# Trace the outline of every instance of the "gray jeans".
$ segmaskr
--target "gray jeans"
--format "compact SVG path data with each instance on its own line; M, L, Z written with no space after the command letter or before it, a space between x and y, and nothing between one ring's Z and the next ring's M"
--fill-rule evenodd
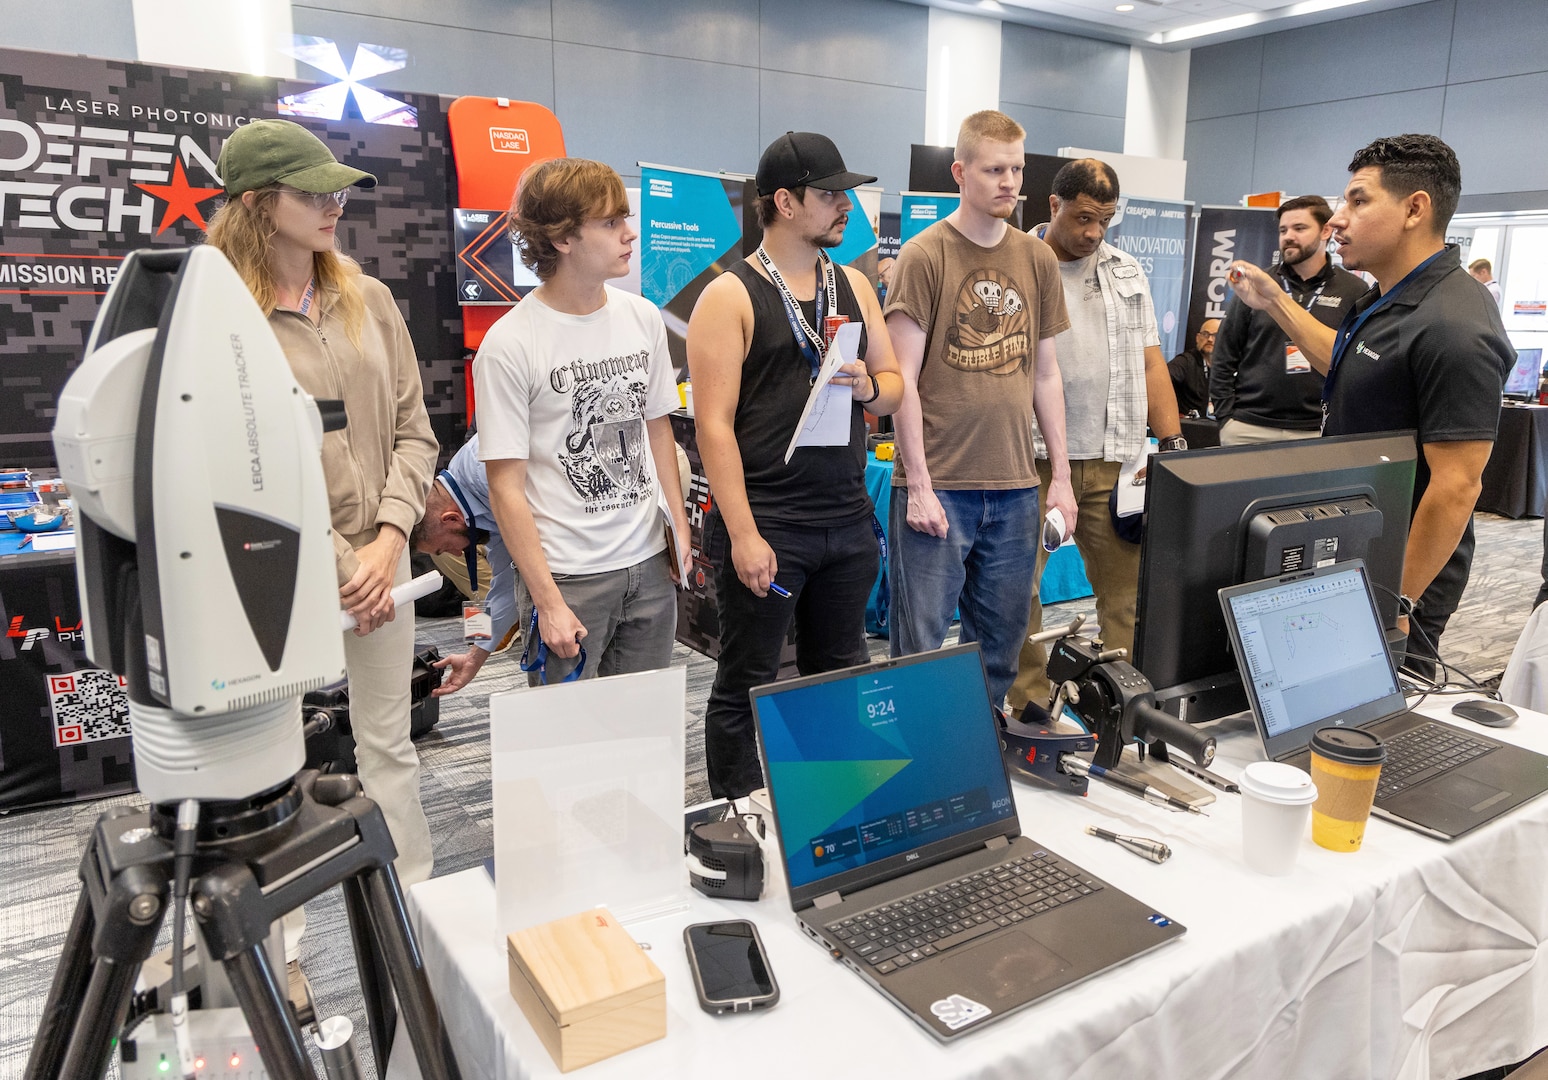
M671 580L668 555L664 551L633 566L605 573L577 575L554 574L554 580L566 603L587 631L583 644L588 658L582 679L670 667L677 619L676 588ZM550 652L546 664L547 684L556 684L574 669L579 657L564 659ZM530 594L521 587L519 624L525 632L531 623L532 605ZM538 671L528 672L529 686L542 685ZM536 643L526 643L529 660L536 657Z

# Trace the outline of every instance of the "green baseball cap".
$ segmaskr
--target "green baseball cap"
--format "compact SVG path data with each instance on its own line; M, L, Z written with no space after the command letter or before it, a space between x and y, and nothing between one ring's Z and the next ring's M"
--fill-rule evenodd
M303 126L284 119L263 119L250 122L233 133L223 146L216 165L226 192L233 195L279 183L310 193L331 193L352 186L374 188L378 182L373 175L338 162L325 144Z

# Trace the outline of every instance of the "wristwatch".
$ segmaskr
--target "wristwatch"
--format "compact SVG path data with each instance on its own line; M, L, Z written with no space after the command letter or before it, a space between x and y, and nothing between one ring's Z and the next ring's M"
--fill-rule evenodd
M1399 617L1407 618L1412 616L1417 607L1417 601L1406 595L1400 595L1398 599L1398 613Z
M1169 452L1189 449L1186 438L1180 434L1176 434L1159 440L1158 448L1160 452Z
M880 393L879 384L874 374L868 374L871 383L872 393L869 398L857 401L857 403L864 405L872 403L878 399Z

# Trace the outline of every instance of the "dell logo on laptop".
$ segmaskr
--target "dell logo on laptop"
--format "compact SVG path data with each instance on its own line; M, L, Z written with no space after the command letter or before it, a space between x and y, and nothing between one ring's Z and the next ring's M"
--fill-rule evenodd
M911 852L906 855L905 860L907 862L917 861L920 856L917 852Z

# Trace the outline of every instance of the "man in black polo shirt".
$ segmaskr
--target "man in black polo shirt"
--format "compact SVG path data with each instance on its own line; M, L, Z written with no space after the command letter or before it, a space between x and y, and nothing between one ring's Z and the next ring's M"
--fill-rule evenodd
M1445 232L1461 192L1460 166L1452 149L1436 136L1412 134L1376 140L1354 156L1345 202L1330 222L1345 266L1372 274L1378 285L1360 298L1337 331L1323 325L1291 298L1274 278L1245 262L1232 264L1233 288L1248 306L1269 312L1326 380L1323 397L1324 435L1416 429L1421 449L1402 582L1401 610L1413 612L1408 668L1429 676L1439 638L1465 587L1474 547L1472 511L1497 430L1504 376L1516 359L1496 308L1461 265L1457 246L1445 244ZM1410 631L1409 619L1400 619L1399 628Z
M1219 422L1222 446L1317 437L1322 422L1321 397L1324 379L1268 313L1247 308L1238 296L1229 303L1210 367L1209 392ZM1332 264L1326 250L1331 231L1331 209L1320 195L1308 195L1289 200L1278 207L1279 262L1271 271L1292 300L1325 325L1335 329L1367 287L1358 277Z

